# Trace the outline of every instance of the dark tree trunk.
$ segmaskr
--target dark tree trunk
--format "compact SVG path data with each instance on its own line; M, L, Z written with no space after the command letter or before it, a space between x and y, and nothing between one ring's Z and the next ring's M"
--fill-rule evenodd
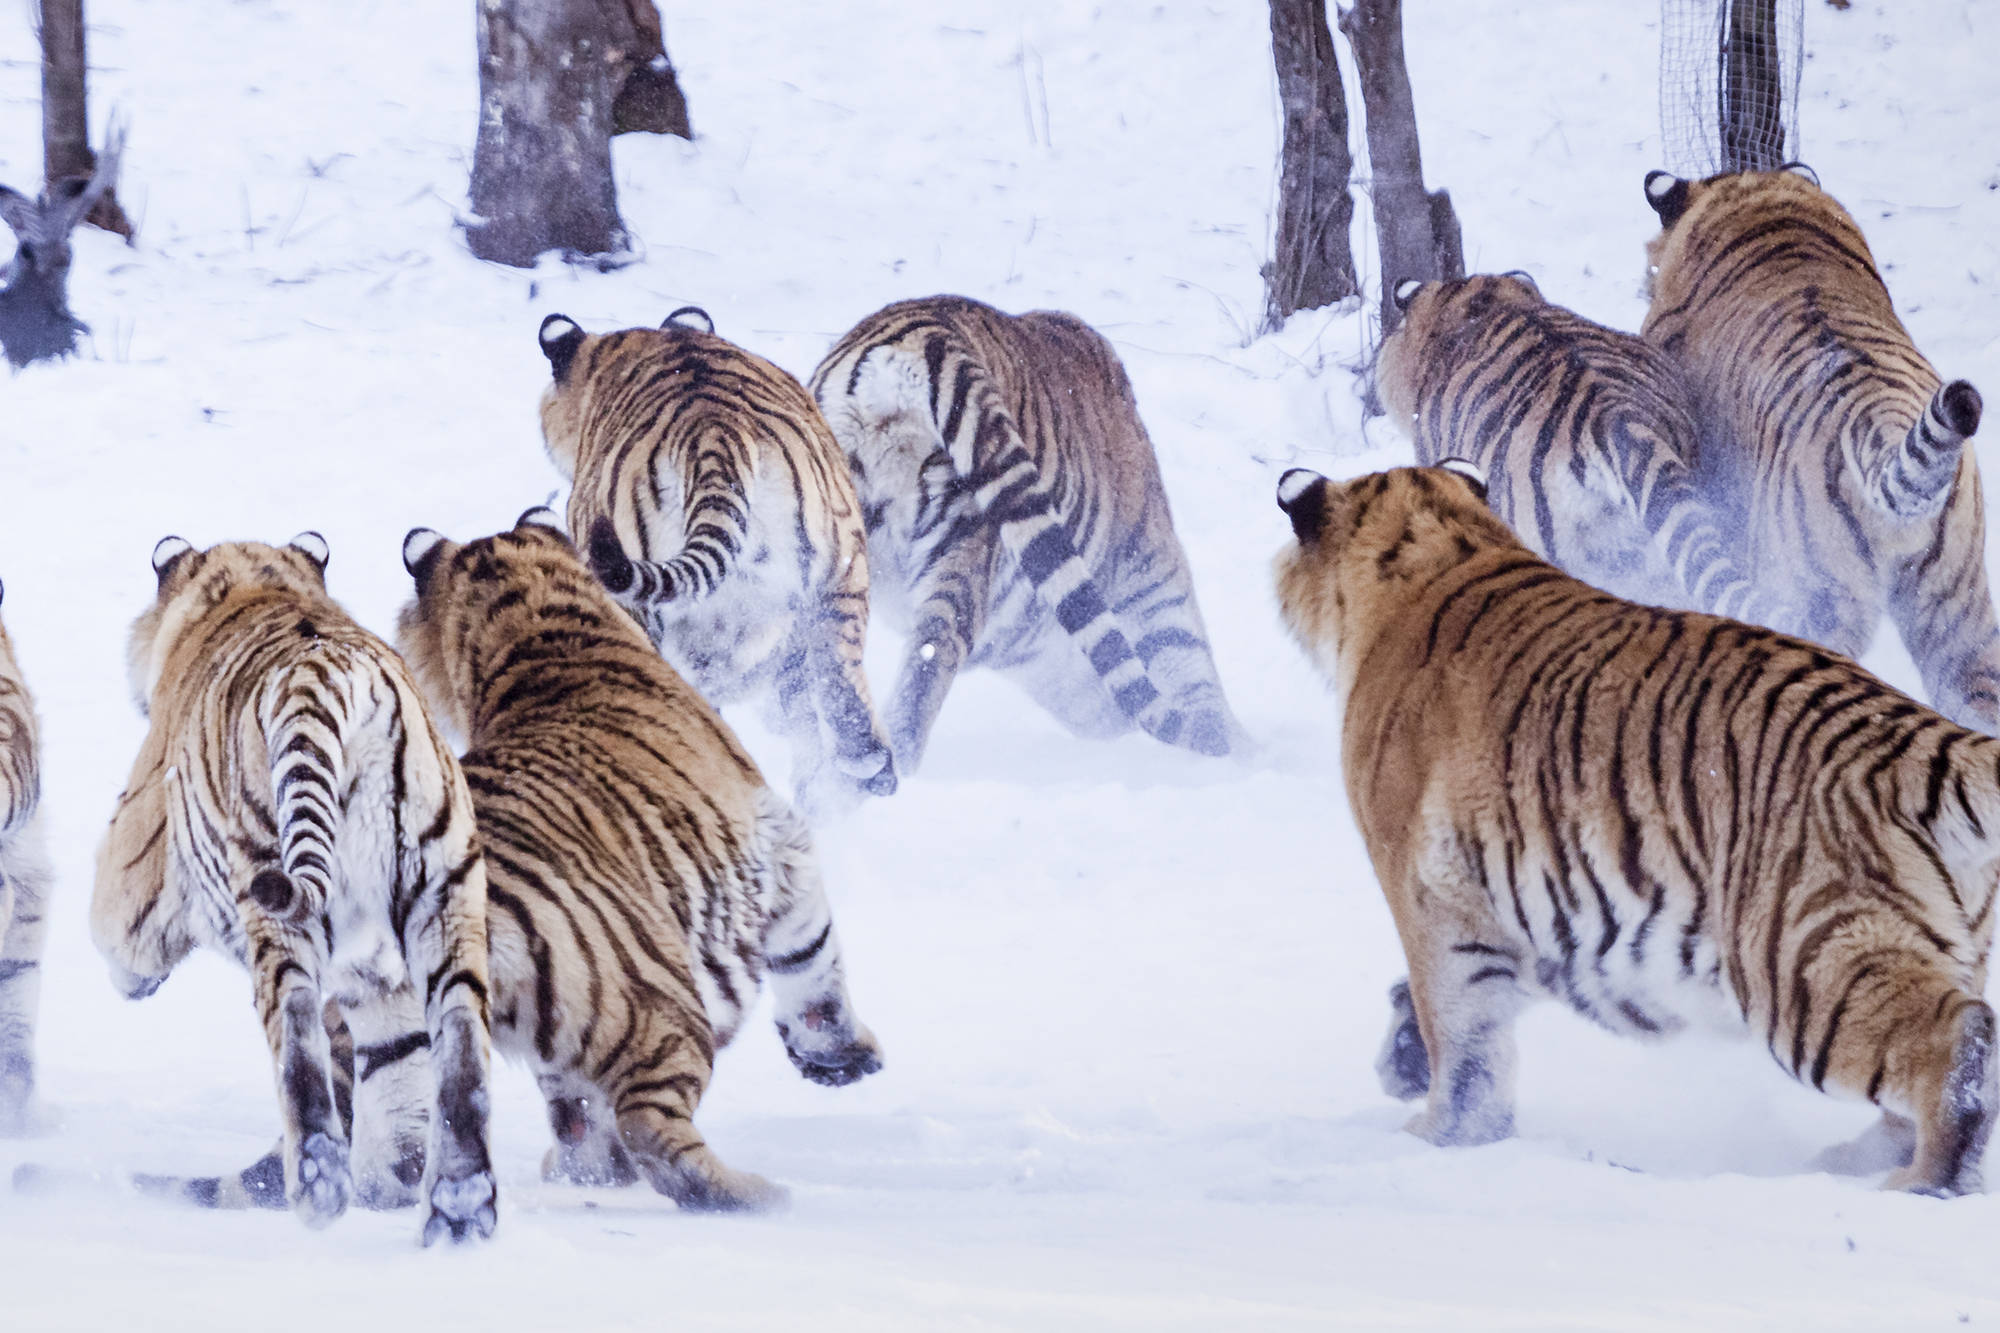
M577 256L604 256L624 251L628 242L617 209L610 150L622 44L630 32L625 0L479 0L480 116L469 192L474 218L466 227L472 253L484 259L525 268L550 249Z
M1326 11L1327 0L1270 0L1272 43L1284 119L1279 215L1273 258L1265 270L1267 303L1264 330L1275 330L1295 311L1330 305L1358 293L1350 236L1353 204L1349 189L1352 164L1347 108Z
M1728 0L1728 11L1722 33L1718 87L1723 171L1774 170L1783 165L1785 148L1783 98L1775 0Z
M692 139L686 101L665 51L661 21L654 0L625 0L630 32L623 49L617 96L613 108L614 133L650 132Z
M1404 53L1399 0L1358 0L1353 7L1340 13L1339 24L1353 51L1363 96L1372 183L1371 192L1381 256L1383 334L1393 331L1400 316L1392 297L1397 284L1410 279L1431 280L1463 276L1462 246L1456 216L1446 191L1427 192L1423 182L1418 130Z
M40 0L41 80L45 185L52 186L66 178L92 176L97 162L88 141L86 36L82 0ZM106 190L83 221L131 239L133 231L113 192Z

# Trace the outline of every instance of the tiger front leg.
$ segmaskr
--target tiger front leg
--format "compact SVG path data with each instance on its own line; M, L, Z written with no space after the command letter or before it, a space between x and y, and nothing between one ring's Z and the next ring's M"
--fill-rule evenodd
M428 979L424 1000L435 1099L421 1195L421 1242L427 1246L444 1237L456 1242L490 1237L497 1220L497 1187L488 1151L488 1119L490 1114L488 984L485 914L486 886L484 861L472 846L469 826L458 841L457 851L417 894L425 918L408 924L410 976Z
M862 662L869 617L866 583L826 591L815 615L801 622L811 703L831 742L832 766L861 793L888 797L898 788L894 754L876 716Z
M49 876L33 827L16 835L16 843L0 867L0 899L9 900L0 907L0 1137L27 1133L36 1126L34 1041L40 989L40 964L47 927L45 905Z
M976 532L963 537L926 570L913 591L917 607L907 655L890 699L886 722L900 772L906 775L915 771L923 757L931 730L958 673L968 661L985 623L986 591L980 565L991 565L990 542Z
M846 988L841 950L807 833L795 815L773 803L763 816L772 838L772 870L763 947L765 965L773 989L776 1026L791 1061L805 1078L827 1086L843 1086L882 1068L881 1048L868 1028L858 1020Z
M273 1058L281 1116L285 1198L307 1226L324 1227L344 1213L352 1191L347 1142L337 1114L316 951L302 934L245 900L243 910L257 1005ZM273 869L258 878L283 875Z

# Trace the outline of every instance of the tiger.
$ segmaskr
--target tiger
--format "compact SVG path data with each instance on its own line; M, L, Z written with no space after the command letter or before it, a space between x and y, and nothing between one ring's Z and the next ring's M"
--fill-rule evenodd
M1641 334L1679 362L1692 384L1703 423L1704 487L1739 506L1746 561L1784 592L1787 608L1772 625L1853 656L1865 650L1885 611L1898 629L1934 707L1962 725L2000 731L2000 632L1987 579L1982 495L1974 452L1965 446L1983 414L1980 393L1964 379L1944 383L1904 330L1858 225L1805 167L1688 181L1657 171L1646 177L1646 194L1663 228L1648 244L1650 305Z
M0 625L0 1135L21 1135L36 1128L34 1045L39 995L40 965L46 933L46 904L51 882L40 810L40 758L39 729L31 696L4 627Z
M148 729L98 855L90 925L117 989L133 999L150 995L198 944L246 965L275 1066L281 1115L283 1198L308 1226L327 1226L355 1199L372 1208L421 1203L420 1241L485 1239L494 1230L498 1197L488 1151L488 994L485 921L486 874L465 779L400 657L352 620L325 590L327 544L309 531L283 547L232 541L199 550L180 537L163 538L153 553L156 599L134 622L127 651L131 683ZM335 1103L324 1009L335 1003L361 1057L351 1144Z
M692 307L676 311L662 327L589 335L565 315L551 314L542 323L539 342L553 373L539 406L546 451L571 485L567 517L598 577L644 624L655 645L713 705L755 696L792 747L798 800L813 811L839 810L869 795L890 796L898 781L892 753L876 717L862 663L869 612L869 566L858 501L843 458L816 406L794 377L715 334L705 314Z
M841 952L804 824L764 783L726 724L653 649L646 636L595 579L548 509L526 511L510 531L459 545L424 527L409 532L403 553L416 593L400 614L396 642L444 728L471 743L461 761L482 835L487 874L487 936L495 1047L534 1069L556 1140L543 1165L549 1181L622 1187L643 1177L686 1209L769 1209L785 1202L783 1187L721 1164L692 1122L717 1049L732 1040L768 971L777 999L777 1027L791 1062L812 1082L843 1086L882 1068L880 1044L857 1018L846 990ZM212 1207L271 1206L274 1155L233 1176L210 1179L148 1178L146 1188Z
M1796 1080L1880 1106L1912 1150L1886 1184L1944 1196L1976 1190L2000 1092L1993 1011L1983 999L2000 869L2000 741L1950 722L1822 645L1725 618L1629 602L1574 579L1532 552L1490 509L1477 470L1460 460L1451 468L1399 468L1340 483L1294 468L1277 485L1294 536L1276 558L1275 579L1284 625L1336 691L1342 718L1342 768L1351 805L1411 967L1390 1039L1415 1057L1414 1079L1384 1078L1390 1092L1428 1100L1408 1128L1437 1145L1490 1143L1514 1132L1515 1017L1533 998L1552 997L1616 1033L1655 1038L1697 1023L1752 1033Z
M1153 449L1124 369L1108 341L1075 316L1047 310L1012 316L966 297L938 296L895 303L864 319L836 343L811 377L810 388L845 451L861 496L871 558L909 632L909 646L889 708L888 729L902 771L915 771L950 685L966 666L1001 669L1074 734L1101 738L1140 728L1163 742L1215 757L1241 747L1244 738L1222 690Z
M1518 272L1438 282L1405 281L1392 294L1403 320L1380 345L1374 373L1376 391L1389 417L1409 435L1422 466L1451 457L1467 458L1487 475L1495 510L1536 552L1582 580L1633 600L1764 623L1780 612L1739 563L1725 515L1700 492L1694 472L1698 436L1691 394L1674 362L1653 344L1586 319L1545 300L1529 274Z

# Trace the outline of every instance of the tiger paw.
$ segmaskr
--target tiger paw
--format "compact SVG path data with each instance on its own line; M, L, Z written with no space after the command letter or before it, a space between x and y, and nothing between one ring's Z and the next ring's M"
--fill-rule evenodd
M491 1237L497 1221L497 1189L491 1169L481 1169L456 1178L441 1178L431 1185L420 1235L422 1246L429 1247L441 1238L449 1238L454 1244Z
M325 1133L313 1133L300 1144L296 1173L296 1186L291 1201L292 1208L308 1226L316 1229L328 1225L344 1213L352 1191L347 1146Z
M710 1162L703 1171L685 1171L670 1193L680 1208L703 1212L768 1212L788 1207L791 1196L786 1188L753 1173L738 1171Z
M788 1057L801 1074L810 1081L826 1086L844 1086L880 1070L883 1063L879 1044L868 1029L858 1025L846 1036L827 1041L825 1031L803 1031L780 1022L779 1027Z

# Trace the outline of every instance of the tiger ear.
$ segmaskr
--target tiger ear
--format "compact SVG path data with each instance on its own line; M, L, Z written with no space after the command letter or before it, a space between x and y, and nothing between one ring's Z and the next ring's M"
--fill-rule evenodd
M585 336L581 328L565 314L550 314L541 324L538 337L541 348L550 363L554 380L559 384L564 382Z
M546 505L536 505L522 512L517 519L514 527L518 529L529 525L544 527L567 535L561 520L552 508Z
M431 529L420 527L408 531L402 545L402 557L406 570L421 588L440 556L445 540L443 535Z
M192 544L180 536L163 537L155 546L151 559L153 568L159 581L163 584L174 564L183 556L193 550Z
M1682 216L1688 205L1689 183L1665 171L1657 170L1646 175L1644 188L1648 201L1659 217L1663 227L1670 227Z
M1441 469L1457 475L1469 485L1483 504L1488 500L1488 486L1485 472L1471 461L1461 457L1449 457L1439 461L1436 466Z
M1282 474L1277 487L1277 504L1290 518L1297 541L1304 543L1316 540L1325 525L1325 501L1327 478L1308 469L1294 467Z
M1778 170L1796 175L1806 180L1816 187L1820 187L1820 180L1815 170L1804 162L1792 161L1782 165Z
M307 530L296 535L289 544L289 548L300 552L306 556L323 575L331 554L327 542L321 534L312 530Z
M1425 285L1424 279L1404 279L1396 284L1392 291L1393 302L1399 311L1406 311L1419 290Z
M1533 276L1525 270L1516 269L1507 272L1502 276L1522 282L1534 291L1536 295L1540 295L1539 287Z
M698 316L703 331L714 335L716 327L712 318L703 308L693 305L685 305L669 313L660 325L662 329L677 327L695 327L691 321Z

